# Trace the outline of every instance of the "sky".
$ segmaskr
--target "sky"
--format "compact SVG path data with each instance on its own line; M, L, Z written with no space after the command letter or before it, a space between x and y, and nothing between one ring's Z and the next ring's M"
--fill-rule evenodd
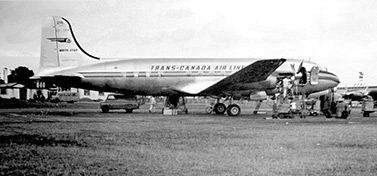
M89 53L95 56L109 58L144 58L148 57L191 58L197 57L224 58L292 58L310 60L338 75L343 85L351 85L359 81L359 71L364 73L364 81L369 84L377 85L377 53L377 0L356 1L352 0L244 0L109 0L105 1L97 0L78 1L38 0L20 0L8 1L0 0L0 70L7 68L13 69L21 65L26 66L38 73L41 36L41 26L49 16L62 16L69 20L73 27L74 32L81 46Z

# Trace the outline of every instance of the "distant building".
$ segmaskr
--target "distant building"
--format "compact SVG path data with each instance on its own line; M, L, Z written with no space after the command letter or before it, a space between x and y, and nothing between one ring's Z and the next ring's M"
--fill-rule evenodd
M0 84L0 97L3 98L15 98L20 99L20 89L25 87L21 84L15 83L2 83L4 84Z

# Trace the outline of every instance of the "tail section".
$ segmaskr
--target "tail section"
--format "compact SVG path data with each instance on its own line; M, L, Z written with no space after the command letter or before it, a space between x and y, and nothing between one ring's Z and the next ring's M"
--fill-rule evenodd
M95 63L99 61L99 58L91 55L84 51L77 41L72 30L70 23L65 19L61 17L53 17L48 19L42 28L41 50L40 63L40 71L47 69L58 68L62 68L60 69L75 67Z

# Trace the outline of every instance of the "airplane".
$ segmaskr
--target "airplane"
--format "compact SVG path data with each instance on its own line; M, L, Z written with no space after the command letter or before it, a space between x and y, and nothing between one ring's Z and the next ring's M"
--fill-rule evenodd
M296 87L295 92L307 94L324 90L335 87L340 83L336 75L323 69L313 62L282 58L274 59L246 58L131 58L108 60L91 55L82 48L75 37L71 24L66 18L54 16L48 19L42 27L40 70L33 78L39 87L54 85L61 87L72 87L109 92L115 92L127 94L158 96L166 96L171 100L171 104L177 104L179 97L194 96L206 96L215 97L218 101L213 108L217 115L226 113L230 116L238 116L241 110L238 104L232 101L245 97L252 99L254 95L274 96L283 89L282 80L288 78L295 80L303 77L293 69L295 64L300 65L298 71L302 66L310 71L308 82ZM223 96L230 99L227 106L218 100Z
M356 83L352 86L340 87L336 88L338 89L336 90L342 94L344 99L348 99L352 101L362 101L366 98L372 98L373 100L377 100L377 93L376 86L367 85L363 83Z

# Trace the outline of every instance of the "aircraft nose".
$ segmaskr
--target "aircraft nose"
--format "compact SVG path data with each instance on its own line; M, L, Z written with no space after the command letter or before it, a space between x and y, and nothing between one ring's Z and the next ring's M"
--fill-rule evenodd
M331 74L330 78L331 76L330 80L334 81L335 83L339 84L340 82L339 78L336 74L332 73L329 72L330 76Z
M323 79L327 80L327 81L332 83L335 85L332 87L336 87L340 82L339 77L333 73L326 71L320 71L320 72L322 75Z
M338 85L340 82L340 80L338 76L334 74L333 75L335 76L334 80Z

